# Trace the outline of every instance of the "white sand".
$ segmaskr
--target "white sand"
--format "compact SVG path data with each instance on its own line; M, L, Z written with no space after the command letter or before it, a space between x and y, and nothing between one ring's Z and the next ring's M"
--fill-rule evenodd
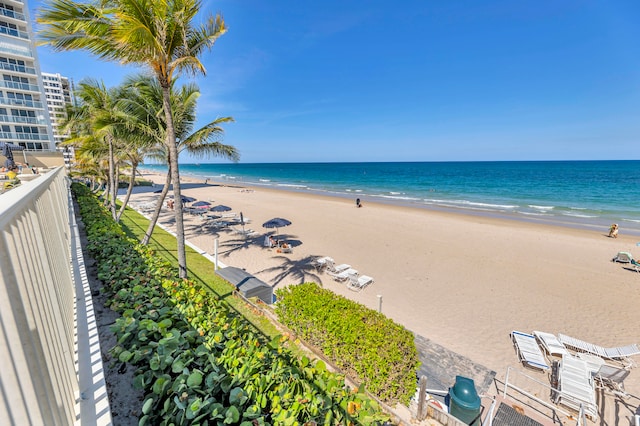
M507 366L519 366L509 337L511 330L530 332L534 330L565 334L603 346L617 346L640 342L640 275L625 265L610 262L617 251L629 251L640 258L639 237L626 236L622 228L617 239L607 238L607 228L597 232L508 220L385 205L366 202L363 208L357 208L352 200L257 188L247 192L240 187L202 185L183 179L184 195L230 206L253 221L248 227L258 232L247 240L229 231L203 232L199 218L189 221L187 239L212 254L214 238L219 237L221 261L228 265L241 267L277 288L287 285L313 281L374 309L378 308L378 295L382 296L382 312L407 328L497 372L497 378L504 378ZM372 276L376 282L357 294L315 270L307 264L313 257L332 256L339 263L349 263L362 274ZM260 225L274 216L291 220L292 226L279 229L280 236L302 242L291 254L281 254L262 246L263 236L270 231ZM635 368L625 382L628 393L640 396L640 373ZM151 191L134 195L133 202L155 200L158 196ZM631 407L618 414L625 420ZM532 372L538 379L547 380L541 373ZM160 184L165 180L157 175L154 180ZM638 399L629 402L637 407Z

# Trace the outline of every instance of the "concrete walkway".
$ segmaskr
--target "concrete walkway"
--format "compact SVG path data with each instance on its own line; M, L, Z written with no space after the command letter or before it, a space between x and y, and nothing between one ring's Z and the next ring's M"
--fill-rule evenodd
M427 389L440 389L446 392L455 382L457 374L458 375L473 379L475 384L476 390L480 394L487 391L493 382L496 372L476 363L465 357L449 350L427 338L415 334L415 341L419 358L422 364L418 372L418 377L427 376Z

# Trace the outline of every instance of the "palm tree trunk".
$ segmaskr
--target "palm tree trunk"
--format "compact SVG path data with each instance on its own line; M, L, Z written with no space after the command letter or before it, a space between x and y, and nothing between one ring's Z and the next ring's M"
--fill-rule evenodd
M110 183L110 195L111 193L110 207L113 219L116 220L116 211L115 202L117 191L117 185L115 181L115 167L114 150L113 141L111 136L107 136L109 161L109 174L108 178Z
M109 202L110 186L110 182L106 182L105 184L104 182L104 190L102 195L103 199L103 206L106 207L108 206Z
M146 245L148 244L152 235L154 229L157 222L165 199L170 187L171 183L171 168L169 167L165 184L161 193L153 214L150 221L149 225L141 244Z
M118 223L122 215L125 210L135 185L135 176L137 168L137 165L135 161L131 161L132 167L131 174L127 191L121 207L117 215L116 219L116 223Z
M165 113L166 121L167 142L169 151L170 162L169 164L171 169L175 206L177 251L179 272L179 278L187 278L187 270L186 253L182 202L178 158L179 151L177 147L172 112L170 101L170 85L168 81L160 81L163 93L163 104Z

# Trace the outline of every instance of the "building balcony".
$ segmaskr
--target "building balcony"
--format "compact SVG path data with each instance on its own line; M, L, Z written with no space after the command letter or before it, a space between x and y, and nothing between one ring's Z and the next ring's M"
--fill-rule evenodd
M44 141L50 141L49 135L45 134L21 133L4 132L0 132L0 139L11 140L13 141L18 140L23 140Z
M3 16L15 19L26 23L26 17L24 14L11 10L7 9L3 7L0 7L0 15Z
M29 39L29 36L27 32L22 31L15 29L9 28L2 26L0 26L0 34L3 34L20 38L27 40Z
M35 68L22 65L13 64L5 62L0 62L0 69L8 71L14 71L12 72L27 74L36 75L36 71ZM0 34L2 32L0 29ZM1 30L2 27L0 27Z
M0 333L3 343L0 347L0 387L5 391L0 399L0 424L67 425L89 425L100 426L113 424L102 363L98 328L83 256L79 230L64 168L59 167L52 171L41 173L31 180L24 179L21 185L0 195L0 251L3 255L0 260Z
M0 122L9 123L35 124L36 125L47 125L46 120L41 118L31 117L14 116L6 115L0 115Z
M43 109L43 103L39 101L26 100L20 99L0 97L0 105L14 106L21 107L26 107L39 109Z
M0 87L8 88L13 89L33 92L40 93L38 86L36 85L31 84L14 82L12 81L0 80Z
M29 49L25 49L14 47L7 45L7 43L0 43L0 52L2 52L15 56L20 56L33 59L33 52Z

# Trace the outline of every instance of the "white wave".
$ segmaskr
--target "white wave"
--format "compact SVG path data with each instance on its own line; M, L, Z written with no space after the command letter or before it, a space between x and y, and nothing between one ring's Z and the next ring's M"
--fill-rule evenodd
M402 192L398 192L390 191L389 194L394 195L398 195L403 194Z
M532 205L528 205L528 207L532 208L532 209L544 211L552 210L556 207L554 206L544 206Z
M260 182L271 182L271 180L267 179L259 179Z
M420 198L404 196L395 196L383 194L377 194L376 197L391 199L397 200L414 201L420 201Z
M297 188L304 189L308 188L308 186L299 184L276 184L276 186L282 187Z
M512 210L520 207L516 205L505 205L485 203L475 202L470 201L466 200L439 200L440 202L449 203L459 206L466 206L474 208L483 208L505 210Z
M562 214L566 216L581 218L596 218L599 216L593 215L588 215L575 213L569 212L563 212Z
M530 216L553 216L555 215L541 212L532 212L518 211L518 213L523 215Z

